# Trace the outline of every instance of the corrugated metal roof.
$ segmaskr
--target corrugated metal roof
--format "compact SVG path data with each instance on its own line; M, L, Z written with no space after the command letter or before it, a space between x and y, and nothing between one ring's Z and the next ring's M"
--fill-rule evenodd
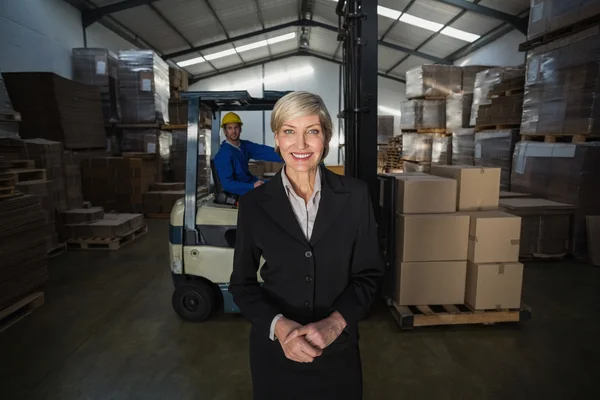
M228 34L231 36L235 36L262 29L260 20L258 16L257 5L255 1L223 0L208 0L216 13L216 17L220 20Z
M382 46L378 46L378 65L379 69L385 72L389 69L406 55L405 53L401 52Z
M187 43L171 28L164 22L160 18L153 10L146 6L142 6L129 9L112 14L111 16L141 38L162 52L167 52L188 47Z
M411 48L415 48L432 35L432 31L411 25L399 21L396 25L390 32L386 38L386 41L396 44Z
M170 22L174 24L181 33L196 46L202 45L226 38L216 20L211 16L210 11L203 1L175 0L162 0L154 3L156 7Z
M171 53L189 48L188 41L194 46L207 45L231 37L262 30L263 24L266 28L298 20L301 0L159 0L152 3L152 7L143 5L110 15L133 33L163 53ZM440 34L424 44L432 35L433 31L378 15L378 31L380 39L387 31L385 41L443 58L464 46L467 42ZM464 14L449 26L482 36L503 22L495 19L434 0L417 0L405 11L411 15L441 24L446 24L460 13ZM298 48L300 28L291 27L284 30L257 35L234 43L206 49L201 53L205 55L253 43L290 32L298 33L295 39L257 48L210 61L216 68L221 69L289 52ZM313 27L311 31L309 50L332 58L338 47L336 32ZM335 12L336 2L329 0L314 0L313 20L337 27L338 18ZM529 7L529 0L481 0L478 4L515 15ZM402 52L379 46L378 66L380 70L386 71L407 55ZM406 69L431 61L415 56L411 56L391 72L396 76L403 76ZM378 0L379 5L401 13L411 0ZM207 74L215 70L206 62L185 68L193 74ZM96 6L103 6L124 1L120 0L92 0ZM198 57L199 53L195 52L173 60L180 61ZM168 23L163 20L152 8L162 14ZM170 22L180 33L168 26ZM214 10L214 14L207 5L207 2ZM341 50L336 57L341 59Z
M338 45L337 39L337 33L320 28L311 28L310 32L311 32L310 36L309 47L310 49L326 55L332 57Z
M425 19L442 24L446 23L459 13L462 9L432 0L418 0L410 7L407 13L417 17Z
M484 35L486 33L504 22L483 15L471 12L467 12L452 24L449 26L459 29L472 33L480 35Z
M427 54L433 55L437 57L444 58L467 44L466 42L455 38L440 34L434 38L418 50Z

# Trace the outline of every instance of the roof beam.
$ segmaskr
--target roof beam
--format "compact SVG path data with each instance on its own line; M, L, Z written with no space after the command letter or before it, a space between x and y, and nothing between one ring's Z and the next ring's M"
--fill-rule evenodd
M383 46L412 55L420 57L436 63L443 64L451 65L452 63L451 61L431 55L412 49L386 42L382 40L378 40L378 44Z
M226 29L211 4L209 0L204 0L205 3L221 28L223 32L226 37L230 42L231 44L231 39ZM239 53L236 52L241 62L245 65L245 62Z
M165 59L169 59L182 56L188 54L240 40L291 27L304 26L321 28L338 33L338 28L318 21L302 19L300 20L291 22L252 32L242 35L219 41L177 52L165 55ZM380 40L379 39L378 44L395 50L400 51L423 58L436 63L445 64L452 64L450 61L411 49Z
M523 34L527 34L528 22L526 19L522 18L487 7L464 0L436 0L436 1L447 4L483 15L489 17L508 23Z
M159 0L125 0L120 2L111 4L93 9L82 11L82 19L84 27L85 28L107 15L114 13L143 5L147 5Z
M342 61L333 60L329 57L310 51L299 49L296 50L257 60L247 64L246 66L240 65L220 70L216 72L200 76L193 77L190 82L191 85L201 80L210 78L227 73L238 71L243 69L261 65L265 63L277 61L296 56L307 56L314 57L319 59L337 64L342 64ZM404 79L392 76L388 76L381 72L377 74L382 77L403 83L405 83Z

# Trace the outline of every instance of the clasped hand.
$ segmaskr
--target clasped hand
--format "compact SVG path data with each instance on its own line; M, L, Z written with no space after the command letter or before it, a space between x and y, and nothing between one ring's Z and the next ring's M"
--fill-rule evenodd
M286 357L293 361L305 363L311 362L317 357L321 355L323 350L336 340L342 332L346 326L345 320L338 312L334 312L331 316L320 321L303 326L296 322L288 319L284 317L278 320L275 327L275 333L278 338Z

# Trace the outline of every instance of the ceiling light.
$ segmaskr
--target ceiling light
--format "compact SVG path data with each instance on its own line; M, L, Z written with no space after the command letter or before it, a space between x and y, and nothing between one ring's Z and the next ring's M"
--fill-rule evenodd
M234 49L229 49L227 50L226 50L208 55L204 56L205 60L212 60L224 57L231 55L236 54L236 50Z
M400 18L400 21L409 24L429 30L435 32L439 31L444 25L439 23L420 18L409 14L404 13Z
M460 30L450 27L446 27L439 33L452 37L469 42L473 42L479 39L481 37L478 35L474 34Z
M401 12L396 10L381 6L377 6L377 12L379 15L393 19L398 19L402 14Z
M240 47L235 47L235 50L239 53L246 51L247 51L262 47L269 45L268 44L267 40L257 42L248 44L249 45L238 46Z
M281 42L288 40L293 39L296 37L296 33L294 32L292 32L287 34L279 36L273 38L267 39L268 44L273 44Z
M186 67L192 65L201 63L205 61L206 60L202 57L197 57L195 58L179 62L177 62L177 65L180 67Z

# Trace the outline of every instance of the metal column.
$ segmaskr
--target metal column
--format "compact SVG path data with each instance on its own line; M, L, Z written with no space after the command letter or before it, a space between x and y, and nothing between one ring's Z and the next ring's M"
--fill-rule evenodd
M340 0L336 10L343 20L342 28L340 34L343 39L344 95L344 104L342 112L345 124L345 170L347 175L359 178L367 183L374 203L378 200L377 163L377 62L378 58L377 49L377 2L366 0Z
M190 96L187 98L188 104L188 121L187 136L186 169L185 194L184 203L185 201L184 217L184 245L194 245L199 243L199 237L196 225L196 218L198 159L198 135L200 96Z

